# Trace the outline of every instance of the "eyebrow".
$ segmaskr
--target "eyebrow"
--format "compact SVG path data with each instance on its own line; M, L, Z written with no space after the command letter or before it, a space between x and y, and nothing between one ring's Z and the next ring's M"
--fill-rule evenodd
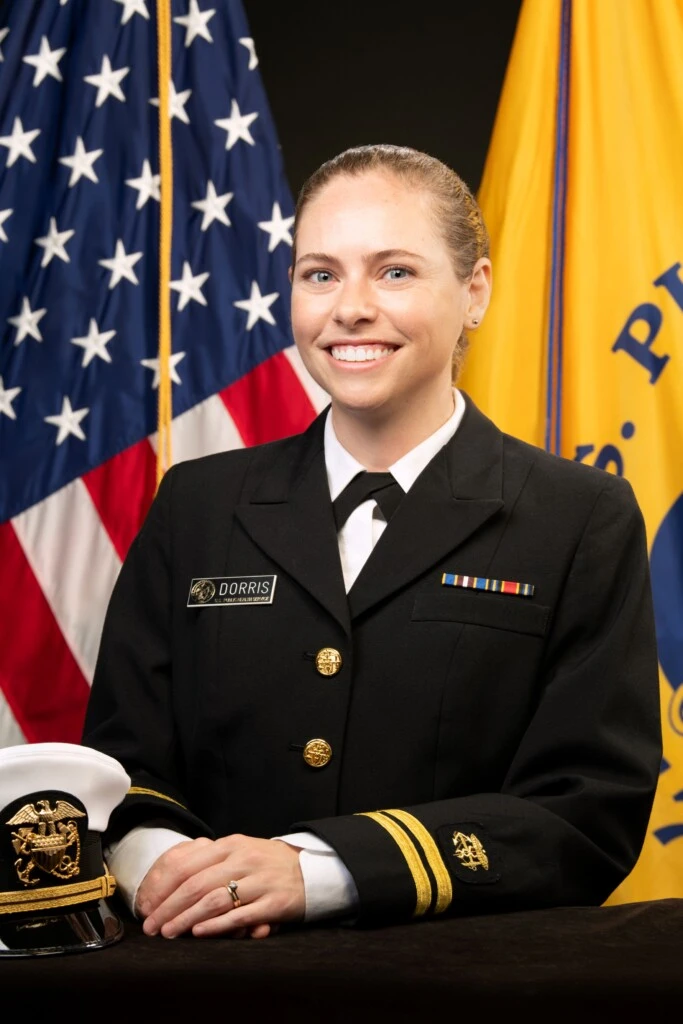
M423 263L427 261L418 254L408 250L394 248L379 251L363 257L363 262L367 264L380 261L387 259L395 259L406 258L415 259ZM311 252L303 255L296 260L296 266L303 262L318 262L338 265L341 261L332 255L322 252Z

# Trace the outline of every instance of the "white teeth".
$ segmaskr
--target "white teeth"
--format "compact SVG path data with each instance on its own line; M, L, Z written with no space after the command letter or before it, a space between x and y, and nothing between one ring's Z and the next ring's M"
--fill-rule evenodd
M375 361L392 354L393 348L385 347L381 348L374 346L366 348L359 346L333 346L330 350L332 356L335 360L342 361L353 361L360 362Z

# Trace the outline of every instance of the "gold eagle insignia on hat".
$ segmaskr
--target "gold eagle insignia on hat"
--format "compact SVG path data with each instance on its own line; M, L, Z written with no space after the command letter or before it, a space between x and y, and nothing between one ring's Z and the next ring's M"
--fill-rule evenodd
M12 846L18 855L15 866L19 880L25 885L37 885L41 878L31 876L34 870L52 875L61 879L71 878L79 874L80 851L81 847L78 828L75 822L67 819L86 816L83 812L68 802L58 799L54 808L50 807L49 800L41 799L33 803L27 803L7 821L7 825L38 826L37 831L31 827L23 827L12 833Z

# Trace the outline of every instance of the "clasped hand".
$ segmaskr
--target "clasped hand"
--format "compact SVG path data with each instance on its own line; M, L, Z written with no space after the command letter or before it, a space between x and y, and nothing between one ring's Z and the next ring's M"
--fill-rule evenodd
M305 908L304 884L299 864L299 850L282 841L232 835L215 840L201 838L177 844L156 860L137 891L136 908L144 920L143 929L146 934L172 938L189 931L196 936L206 937L227 934L236 937L266 938L278 923L303 919ZM233 880L238 883L239 907L235 906L226 884Z

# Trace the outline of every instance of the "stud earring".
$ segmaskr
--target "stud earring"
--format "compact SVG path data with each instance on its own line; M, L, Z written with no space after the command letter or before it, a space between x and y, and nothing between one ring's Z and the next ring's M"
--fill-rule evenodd
M476 318L472 318L471 323L472 327L476 327L475 328L479 325L480 321L480 320Z

